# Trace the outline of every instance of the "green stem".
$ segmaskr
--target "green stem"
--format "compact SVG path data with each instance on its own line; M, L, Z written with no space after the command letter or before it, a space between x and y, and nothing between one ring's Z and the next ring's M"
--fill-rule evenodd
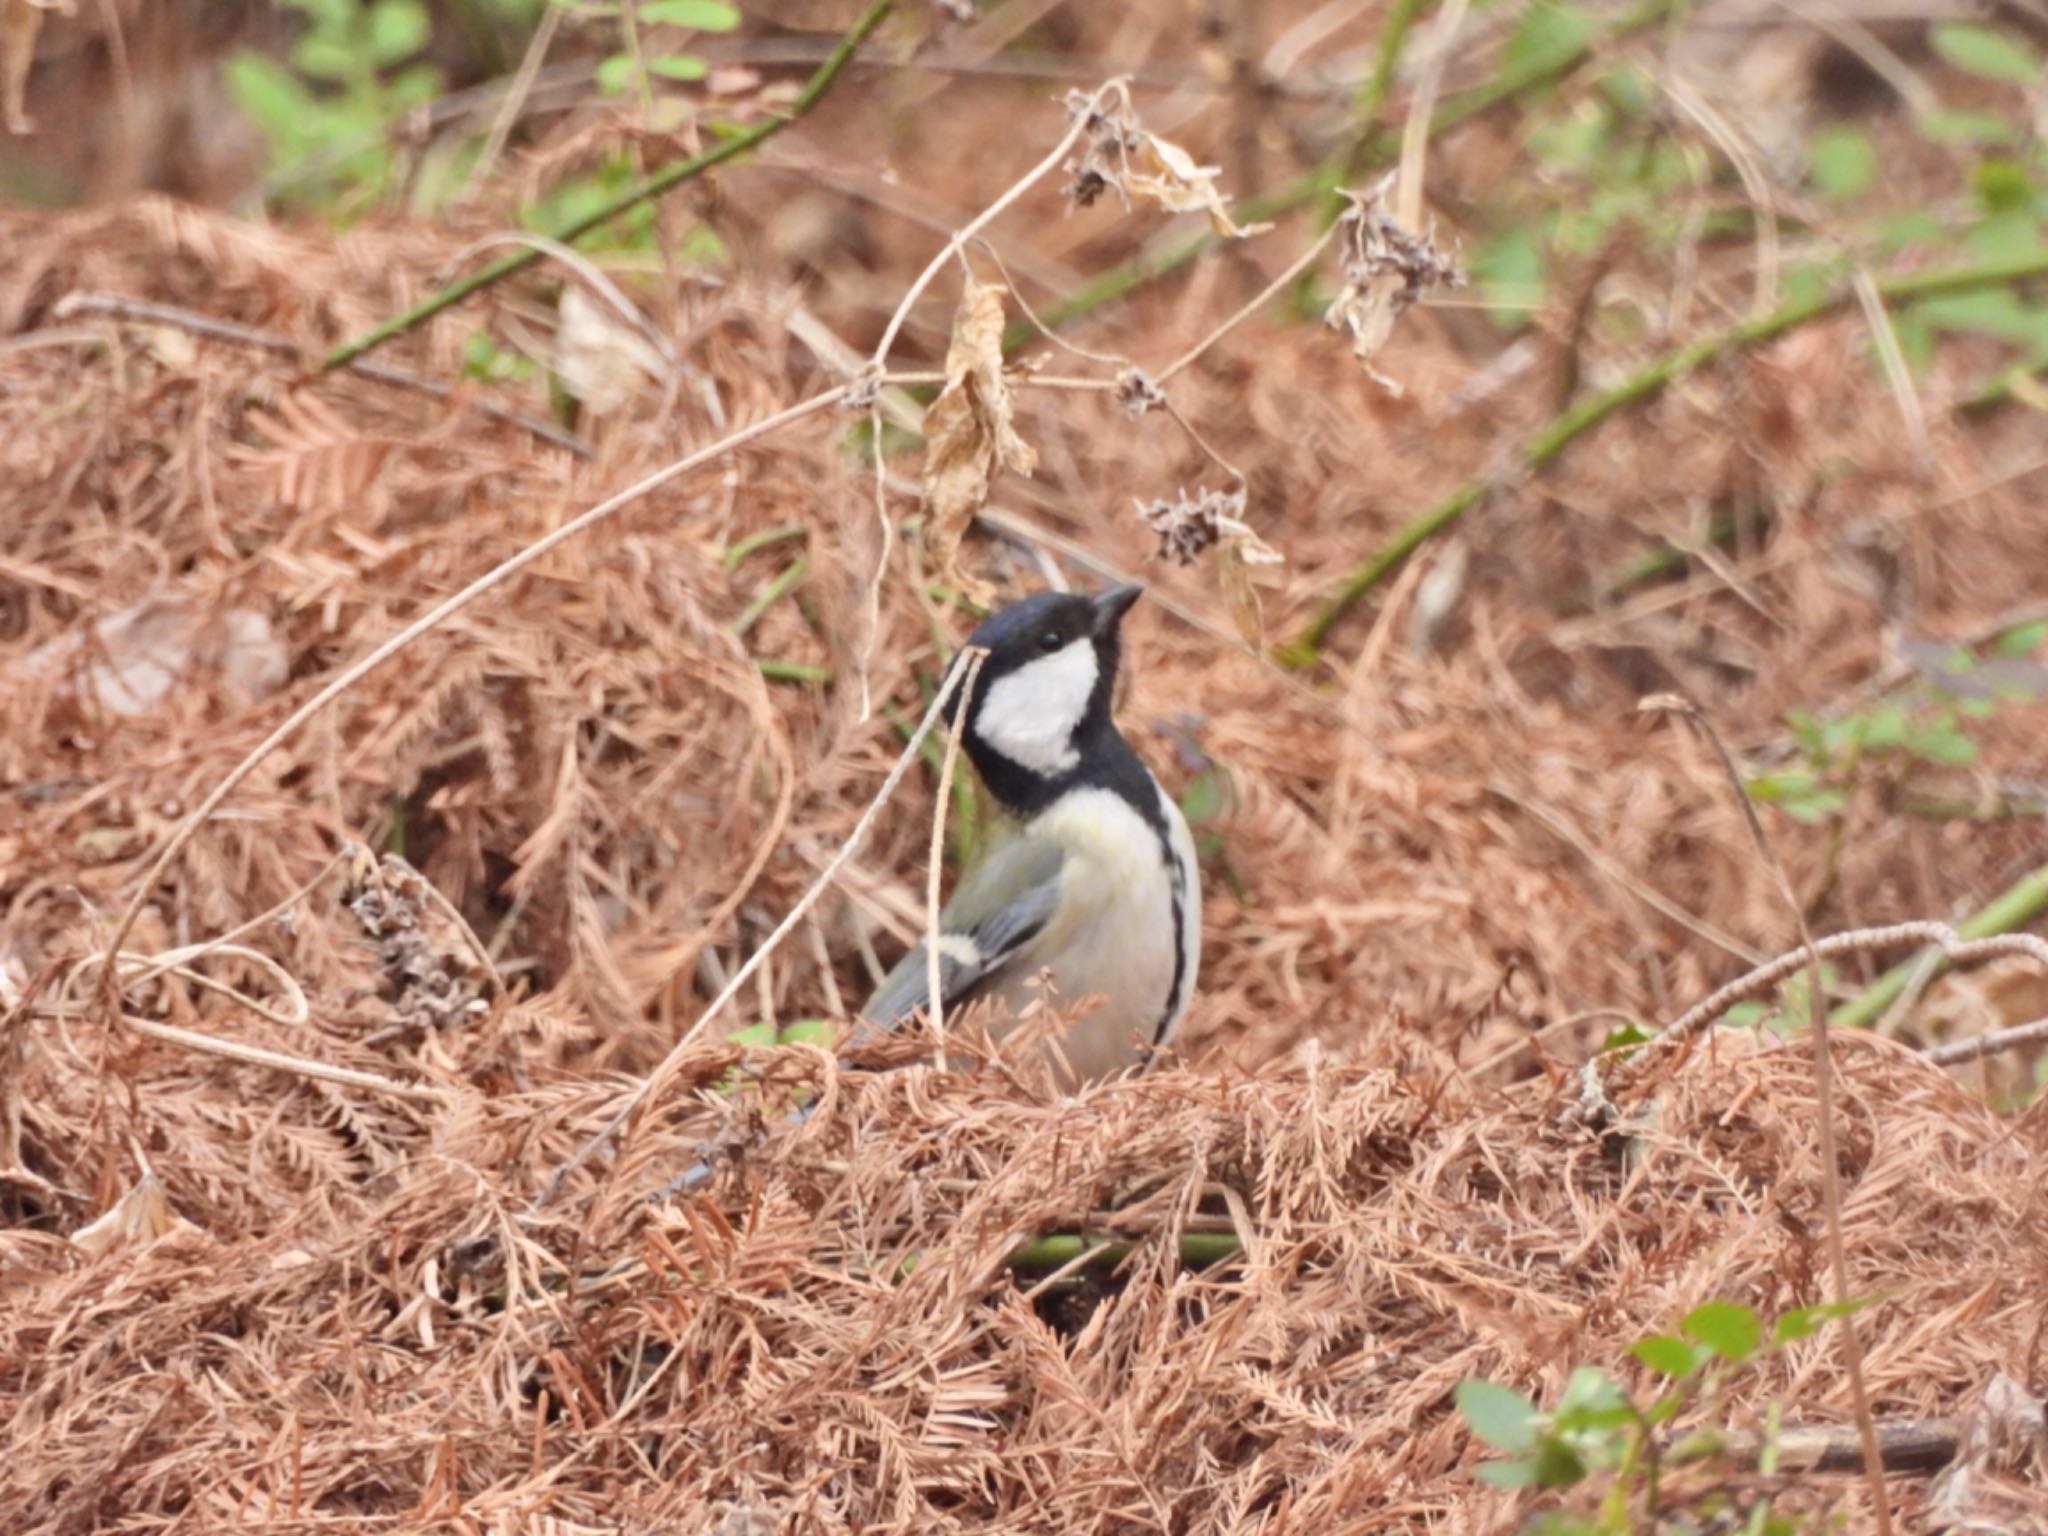
M818 103L859 47L892 8L895 0L875 0L817 69L787 112L725 139L703 153L662 169L599 209L553 233L556 242L571 243L641 203L657 197L712 168L753 149L808 113ZM480 291L533 264L542 252L528 245L443 288L440 292L331 351L322 365L323 372L345 365Z
M809 566L808 557L800 556L763 587L756 597L731 625L731 632L737 637L743 637L773 605L792 592L808 575Z
M1667 354L1616 386L1585 397L1524 442L1514 459L1517 470L1535 470L1555 460L1570 444L1609 417L1662 391L1667 385L1728 354L1767 342L1856 301L1853 287L1844 286L1707 336ZM1287 664L1299 667L1314 663L1326 638L1348 611L1420 546L1481 502L1498 481L1490 475L1469 481L1396 532L1395 537L1352 570L1281 656ZM1893 277L1877 284L1882 299L1898 302L2048 275L2048 254L2031 253L1982 263Z
M805 536L809 528L800 524L786 524L755 533L730 545L724 553L723 564L726 572L733 572L751 554L778 543Z
M1089 1267L1109 1267L1121 1262L1133 1250L1134 1243L1083 1234L1055 1234L1023 1242L1006 1257L1006 1266L1017 1269L1055 1268L1073 1262L1086 1253ZM1235 1236L1228 1233L1184 1233L1177 1245L1182 1262L1192 1265L1207 1265L1236 1256L1242 1247Z
M2048 864L2026 875L1976 913L1955 927L1964 939L1979 939L2015 931L2048 909ZM1829 1019L1830 1027L1867 1027L1876 1022L1923 970L1928 977L1946 971L1948 963L1938 950L1930 950L1889 970L1863 992L1834 1010Z
M820 685L829 684L833 676L831 668L813 664L770 658L756 658L755 664L765 678L776 681Z

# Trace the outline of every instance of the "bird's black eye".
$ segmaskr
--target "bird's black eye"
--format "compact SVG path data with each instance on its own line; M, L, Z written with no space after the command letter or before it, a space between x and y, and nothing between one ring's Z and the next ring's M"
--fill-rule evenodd
M1064 642L1062 637L1057 631L1047 630L1040 635L1038 641L1039 648L1043 651L1049 653L1059 650Z

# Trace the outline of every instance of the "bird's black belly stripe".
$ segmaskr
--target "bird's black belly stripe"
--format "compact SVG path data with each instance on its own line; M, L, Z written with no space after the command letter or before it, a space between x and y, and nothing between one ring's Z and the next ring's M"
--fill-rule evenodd
M1171 899L1170 907L1174 952L1174 962L1163 1011L1155 1029L1152 1044L1156 1047L1163 1044L1174 1021L1187 964L1184 917L1185 872L1178 859L1174 858L1169 844L1163 852L1169 876Z

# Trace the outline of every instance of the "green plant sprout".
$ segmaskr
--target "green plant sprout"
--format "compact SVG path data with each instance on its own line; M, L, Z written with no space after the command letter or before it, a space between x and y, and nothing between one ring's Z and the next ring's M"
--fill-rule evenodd
M1786 716L1803 761L1799 767L1750 776L1745 784L1752 799L1775 806L1797 821L1814 825L1840 819L1865 772L1878 771L1903 784L1920 770L1966 767L1977 761L1980 751L1967 723L1993 716L2001 703L2048 698L2048 670L2032 658L2048 637L2048 622L2036 621L2013 627L1996 638L1987 657L1965 647L1910 643L1907 651L1920 676L1909 688L1870 708L1825 721L1801 710Z
M1712 1418L1739 1372L1870 1303L1861 1300L1794 1309L1769 1326L1749 1307L1711 1300L1686 1315L1676 1333L1643 1337L1627 1352L1663 1382L1652 1392L1634 1394L1607 1373L1585 1365L1574 1370L1555 1406L1546 1411L1522 1394L1492 1381L1471 1378L1457 1386L1454 1401L1474 1434L1504 1456L1479 1466L1476 1476L1497 1488L1563 1490L1601 1484L1593 1515L1543 1510L1525 1527L1531 1536L1632 1536L1645 1532L1720 1530L1747 1536L1788 1536L1795 1527L1773 1514L1768 1492L1711 1481L1674 1489L1670 1473L1710 1462L1731 1448L1728 1432L1702 1427L1673 1436L1668 1426L1691 1409ZM1778 1415L1774 1406L1769 1420L1774 1434ZM1762 1455L1772 1455L1769 1435Z

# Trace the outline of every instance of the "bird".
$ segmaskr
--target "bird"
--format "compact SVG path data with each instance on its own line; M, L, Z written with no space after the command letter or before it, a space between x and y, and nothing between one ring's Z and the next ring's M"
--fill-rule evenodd
M1094 1003L1050 1049L1058 1077L1069 1088L1151 1064L1187 1014L1199 973L1202 908L1197 858L1184 815L1113 723L1112 699L1121 659L1121 625L1144 588L1123 583L1093 596L1044 591L1012 603L981 622L951 664L957 669L981 653L970 687L955 690L945 714L995 812L976 861L960 878L937 918L940 1000L946 1010L987 998L1000 1002L989 1031L998 1041L1016 1027L1018 1014L1047 979L1064 1004ZM929 1009L928 939L920 939L875 987L847 1044L851 1050ZM711 1163L701 1161L652 1198L697 1188L711 1175Z
M1099 1001L1059 1042L1070 1086L1146 1061L1171 1039L1188 1008L1200 968L1201 894L1194 845L1183 815L1114 724L1111 706L1121 656L1121 623L1144 589L1127 583L1092 597L1056 592L1036 593L993 614L973 632L955 667L976 651L984 653L969 696L948 707L964 750L997 813L980 859L962 877L938 917L939 981L944 1008L995 997L1014 1021L1046 973L1063 1002ZM892 1030L929 1005L928 939L920 939L877 987L859 1014L869 1029Z

